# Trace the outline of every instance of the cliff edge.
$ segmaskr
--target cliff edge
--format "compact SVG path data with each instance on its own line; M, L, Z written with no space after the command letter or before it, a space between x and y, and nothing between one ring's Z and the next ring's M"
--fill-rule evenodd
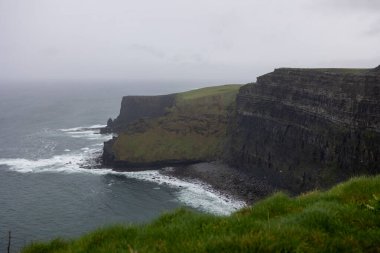
M282 68L257 78L257 83L248 84L242 87L237 95L235 115L230 119L228 133L229 137L224 158L228 164L258 176L269 179L275 186L297 193L317 187L325 187L355 175L379 173L380 145L380 66L374 69L300 69Z
M146 119L155 118L163 116L167 113L167 109L172 107L174 105L175 101L176 94L168 94L170 95L147 96L124 96L121 103L120 112L118 116L115 120L110 119L107 123L107 126L100 131L103 133L114 133L121 132L129 127L128 125L140 119Z

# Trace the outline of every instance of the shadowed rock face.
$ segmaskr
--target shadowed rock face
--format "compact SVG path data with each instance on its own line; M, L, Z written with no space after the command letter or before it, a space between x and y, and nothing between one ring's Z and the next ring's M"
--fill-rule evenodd
M241 88L236 100L236 112L235 117L231 119L228 133L230 137L226 147L226 154L225 159L229 164L266 178L277 186L295 192L305 191L317 187L325 187L351 176L364 173L369 174L379 173L380 145L380 66L375 69L356 71L327 69L323 70L303 69L277 69L271 73L258 77L257 83L245 85Z
M170 95L150 96L124 96L121 103L121 107L119 116L113 121L108 121L106 128L102 129L102 133L113 132L119 132L125 130L129 124L134 122L140 119L149 118L155 118L160 117L166 115L167 109L173 106L175 102L175 98L176 94L168 94Z

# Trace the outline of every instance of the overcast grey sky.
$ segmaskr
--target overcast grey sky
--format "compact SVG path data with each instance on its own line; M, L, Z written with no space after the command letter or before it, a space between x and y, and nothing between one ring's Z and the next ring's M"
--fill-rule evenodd
M255 80L256 76L260 75L282 66L295 67L373 67L380 64L380 0L173 0L141 0L137 1L125 0L0 0L0 80L117 80L134 79L163 80L200 79L219 80L227 82L247 82Z

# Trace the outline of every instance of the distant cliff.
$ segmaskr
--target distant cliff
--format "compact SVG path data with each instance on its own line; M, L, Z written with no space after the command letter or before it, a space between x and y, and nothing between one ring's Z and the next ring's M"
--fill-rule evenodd
M226 148L224 160L231 165L267 179L278 187L288 189L293 192L297 192L330 185L351 176L361 174L374 174L380 172L380 67L371 70L359 69L295 69L283 68L257 78L257 83L248 84L242 87L237 95L235 115L230 119L228 132L229 138Z
M129 124L141 119L154 118L163 116L167 113L167 109L174 105L175 101L176 94L168 94L170 95L148 96L124 96L121 103L120 112L118 116L115 120L109 120L107 123L107 127L101 130L103 133L108 132L119 132L125 130Z
M115 132L119 135L104 144L103 155L103 164L122 169L145 167L162 167L172 165L179 165L216 160L222 154L228 121L228 109L234 104L236 95L241 85L224 85L222 86L210 87L181 93L159 96L131 96L123 97L119 116L114 120L109 120L106 128L101 132Z

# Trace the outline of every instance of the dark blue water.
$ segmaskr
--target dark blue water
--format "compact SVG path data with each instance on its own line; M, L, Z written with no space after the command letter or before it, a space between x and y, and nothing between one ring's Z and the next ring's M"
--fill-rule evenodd
M98 129L110 117L115 117L118 113L122 96L134 94L162 94L187 89L170 84L152 85L150 90L146 82L139 85L86 85L82 86L73 84L53 88L37 86L19 88L1 84L0 89L0 253L6 250L6 238L8 231L12 231L12 251L15 252L30 241L48 240L56 237L71 238L83 234L101 226L117 223L140 223L150 221L163 212L182 206L186 206L204 211L223 214L230 212L242 203L227 201L206 187L195 182L186 182L162 175L157 171L118 173L108 169L88 169L87 165L92 165L100 154L103 141L112 137L108 135L100 135Z

